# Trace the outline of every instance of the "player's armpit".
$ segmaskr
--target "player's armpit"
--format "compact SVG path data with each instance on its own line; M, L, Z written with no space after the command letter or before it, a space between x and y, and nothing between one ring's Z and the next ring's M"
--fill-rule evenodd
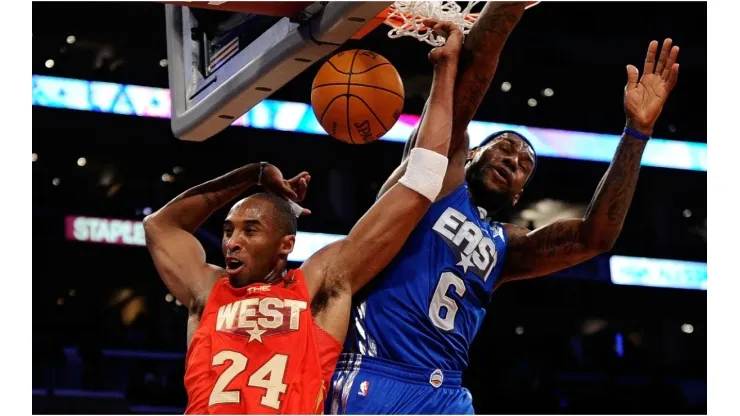
M181 303L190 307L193 301L205 302L215 281L226 273L223 269L206 263L205 251L199 241L190 233L177 227L169 225L156 218L147 217L144 222L146 244L158 273L167 287Z
M571 219L557 221L533 231L510 224L505 225L508 235L507 249L501 283L513 280L532 278L546 275L575 265L611 249L607 244L589 240L591 233L587 231L588 224L582 219Z

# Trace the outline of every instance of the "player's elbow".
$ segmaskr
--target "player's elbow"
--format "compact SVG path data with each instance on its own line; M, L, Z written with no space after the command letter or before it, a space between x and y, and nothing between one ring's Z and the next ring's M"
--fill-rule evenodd
M587 220L584 222L585 230L588 230L585 234L586 237L585 244L589 251L596 255L610 252L613 248L620 233L622 228L621 226L608 228L595 226Z
M589 244L589 248L596 254L601 254L606 253L611 251L615 245L618 233L613 235L611 234L604 234L595 237L591 243Z
M152 214L148 215L143 219L143 227L145 231L145 233L148 233L154 231L157 227L158 220L157 216L157 212Z
M159 213L156 212L145 217L143 221L143 225L145 240L148 247L152 242L156 240L161 233L162 225L162 220L157 214Z

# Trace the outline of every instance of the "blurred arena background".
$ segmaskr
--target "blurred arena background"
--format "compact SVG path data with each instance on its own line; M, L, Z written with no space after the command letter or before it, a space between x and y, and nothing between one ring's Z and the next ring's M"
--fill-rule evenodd
M145 247L139 221L183 190L249 162L268 160L289 176L307 169L313 177L306 205L314 214L300 221L296 263L336 235L344 235L373 201L380 185L401 160L404 134L366 146L349 146L320 133L308 105L310 83L320 64L316 64L223 132L201 144L176 140L170 131L163 4L152 3L33 3L33 413L183 413L186 400L183 386L186 308L175 302L158 277ZM624 119L621 100L627 63L641 65L648 41L671 36L681 48L681 79L656 127L655 137L679 142L646 162L626 224L613 252L548 278L506 285L495 293L486 322L477 339L465 377L478 413L706 413L706 215L706 3L580 3L545 3L527 12L508 42L495 79L475 120L553 130L533 130L537 136L559 138L561 145L541 160L536 176L517 209L503 213L500 219L534 227L562 216L581 215L613 154L597 144L610 138L583 133L616 134L622 130ZM342 48L368 48L382 54L397 67L405 82L407 122L420 114L431 80L427 46L409 38L389 41L384 26L360 41L351 41ZM220 263L220 215L198 232L212 262Z

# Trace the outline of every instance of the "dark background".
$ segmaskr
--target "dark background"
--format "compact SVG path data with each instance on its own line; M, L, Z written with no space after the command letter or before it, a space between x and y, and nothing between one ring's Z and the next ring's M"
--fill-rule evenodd
M315 213L299 223L302 231L345 234L373 201L378 188L400 160L403 144L382 142L356 147L320 136L232 127L203 143L182 142L173 137L167 120L33 107L33 150L40 158L33 165L33 358L34 413L182 413L186 400L183 384L186 308L164 299L168 292L159 279L145 248L74 243L64 240L64 218L67 214L141 220L144 207L158 208L181 191L244 164L260 160L272 161L288 176L307 169L314 176L305 205ZM608 256L603 256L551 277L506 285L494 294L488 317L474 345L465 379L479 413L706 413L706 292L617 286L608 282ZM476 119L541 127L617 134L623 126L622 91L629 62L641 68L648 41L671 36L680 49L680 79L655 129L655 137L706 143L706 3L573 3L545 3L528 11L508 42L496 76ZM33 3L33 73L167 88L167 69L158 65L166 55L163 5L155 3ZM706 173L643 167L632 207L613 254L706 262ZM521 210L547 198L580 210L586 205L608 164L541 157L536 176L517 209L502 213L500 220L516 221ZM360 41L351 41L342 48L368 48L385 56L400 70L406 89L405 113L420 114L431 80L427 46L411 39L388 40L384 26ZM276 99L309 102L309 88L318 63L272 96ZM205 225L203 236L220 236L221 212ZM210 262L222 264L218 244L203 238ZM161 176L176 166L183 168L173 183L162 182ZM615 339L623 338L624 355L615 352ZM544 99L539 91L551 87L556 95ZM691 335L680 331L683 323L694 325ZM514 86L507 94L499 88L505 80ZM75 163L82 155L89 161L84 168ZM47 58L56 60L53 69L43 67ZM528 98L538 99L538 107L527 107ZM70 46L65 41L69 34L78 40Z

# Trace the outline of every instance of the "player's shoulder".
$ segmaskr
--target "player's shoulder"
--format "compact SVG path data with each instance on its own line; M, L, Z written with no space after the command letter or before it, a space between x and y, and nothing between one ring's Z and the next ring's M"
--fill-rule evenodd
M502 223L496 223L503 229L507 236L507 240L510 239L515 239L526 236L531 230L525 227L520 226L515 224L500 222Z
M288 270L284 276L282 282L276 286L284 288L298 293L302 297L307 300L309 297L309 293L305 273L299 268Z
M218 266L208 264L208 273L203 278L203 284L199 290L192 297L189 305L186 305L188 308L191 315L194 314L198 316L201 316L207 305L213 302L214 294L217 293L219 288L228 282L228 278L225 270Z

